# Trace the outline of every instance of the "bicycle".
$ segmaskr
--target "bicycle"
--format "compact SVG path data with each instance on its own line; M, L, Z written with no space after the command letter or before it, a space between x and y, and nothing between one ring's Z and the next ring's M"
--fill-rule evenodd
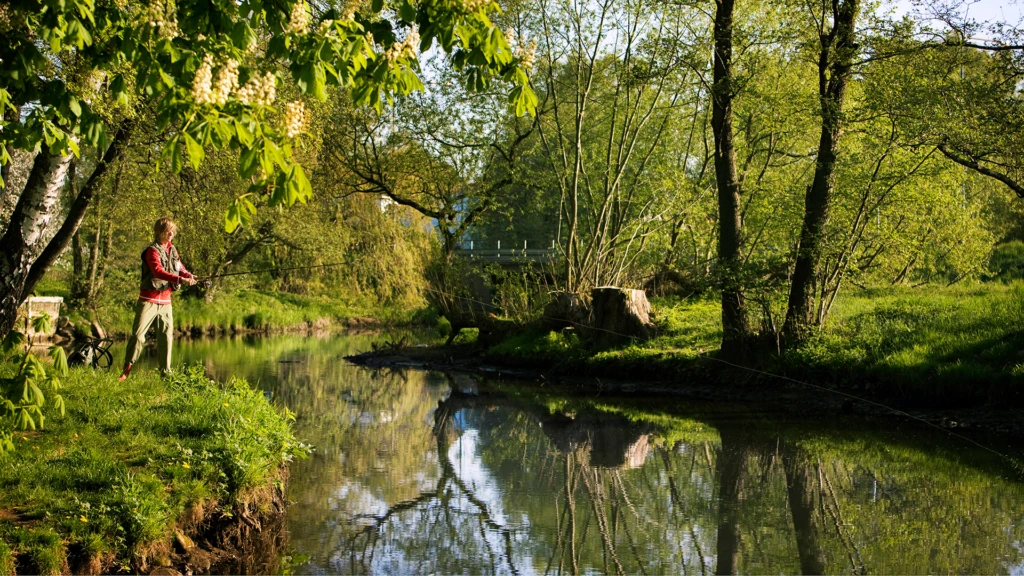
M72 352L68 357L68 365L88 365L94 368L108 368L113 365L114 361L109 349L113 342L111 338L88 338L76 345Z

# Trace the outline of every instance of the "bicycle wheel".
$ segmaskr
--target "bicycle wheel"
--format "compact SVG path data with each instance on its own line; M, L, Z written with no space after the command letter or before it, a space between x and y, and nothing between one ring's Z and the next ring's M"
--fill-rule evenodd
M112 366L114 361L112 355L108 350L102 349L96 349L96 355L93 363L94 367L101 368L108 368Z

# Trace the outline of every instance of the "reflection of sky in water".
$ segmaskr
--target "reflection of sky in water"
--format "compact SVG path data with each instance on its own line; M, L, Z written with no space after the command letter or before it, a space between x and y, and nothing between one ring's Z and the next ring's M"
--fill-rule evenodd
M739 572L801 573L791 490L796 473L808 478L803 495L811 500L809 531L827 572L850 572L854 556L872 573L1024 573L1024 497L1020 485L969 447L952 445L950 439L904 429L884 434L876 423L852 425L833 419L822 424L782 425L759 417L707 414L688 406L659 404L636 413L653 416L658 425L640 424L558 397L465 396L446 400L449 382L466 391L478 388L472 378L414 371L370 372L338 360L343 355L368 348L372 337L313 339L285 337L248 341L182 343L180 358L201 359L218 380L234 374L249 377L298 414L297 433L318 449L310 459L292 465L288 525L291 551L311 558L295 568L297 573L520 573L674 573L712 574L719 561L722 482L737 488L732 524L739 530L737 564ZM727 454L734 456L735 474L724 473ZM616 407L616 400L601 398L603 404Z
M448 456L452 462L459 478L468 485L478 499L486 504L493 521L503 526L507 526L508 522L502 509L502 499L496 482L491 476L490 472L484 468L476 452L479 431L475 430L468 430L461 434L449 451ZM525 518L521 518L519 524L526 525Z

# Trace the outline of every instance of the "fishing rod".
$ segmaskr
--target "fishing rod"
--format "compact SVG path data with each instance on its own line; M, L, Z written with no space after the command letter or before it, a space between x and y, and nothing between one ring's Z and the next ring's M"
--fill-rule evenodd
M251 270L218 274L206 276L195 276L196 281L206 281L218 278L272 272L278 272L311 269L333 267L341 266L348 264L341 262L336 263L288 267L281 267L255 270Z

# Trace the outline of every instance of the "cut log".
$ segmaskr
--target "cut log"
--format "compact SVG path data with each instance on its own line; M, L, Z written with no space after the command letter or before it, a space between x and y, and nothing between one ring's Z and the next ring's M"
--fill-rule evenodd
M98 321L91 321L91 333L94 338L99 339L106 339L106 333L102 326L100 325Z
M549 330L559 330L569 327L584 328L590 324L590 310L583 298L576 294L567 292L553 292L551 301L545 306L543 322L544 327Z
M595 342L606 345L624 344L636 340L647 340L654 336L655 327L650 319L650 305L643 290L628 289L606 286L593 289L591 295L591 325L588 331Z
M499 343L504 340L506 336L520 328L513 320L499 317L493 314L488 314L480 318L477 324L479 330L477 343L480 345L489 347Z

